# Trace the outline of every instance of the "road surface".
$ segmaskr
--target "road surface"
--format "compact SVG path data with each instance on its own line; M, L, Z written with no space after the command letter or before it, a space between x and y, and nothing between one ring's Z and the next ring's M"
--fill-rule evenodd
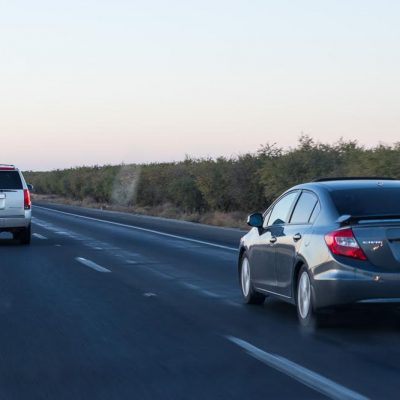
M340 313L335 322L316 332L305 332L298 326L295 307L268 298L264 306L244 306L241 301L236 270L238 240L244 232L183 222L73 207L37 204L33 208L33 241L30 247L19 246L3 234L0 243L0 344L0 399L9 399L280 399L398 399L400 388L400 364L399 313L370 309Z

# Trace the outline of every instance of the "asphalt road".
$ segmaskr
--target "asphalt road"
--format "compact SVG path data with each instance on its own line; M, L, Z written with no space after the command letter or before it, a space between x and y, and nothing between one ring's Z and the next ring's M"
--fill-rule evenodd
M315 332L303 332L297 323L295 307L268 299L264 306L246 306L241 303L236 270L237 246L241 231L111 212L41 204L33 207L33 239L31 247L22 247L2 235L0 242L0 399L303 399L331 398L336 399L398 399L400 388L400 315L396 310L364 309L341 312L322 329Z

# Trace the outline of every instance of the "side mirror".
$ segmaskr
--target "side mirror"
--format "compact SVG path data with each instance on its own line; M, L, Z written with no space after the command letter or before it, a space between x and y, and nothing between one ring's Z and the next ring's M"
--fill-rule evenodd
M31 184L27 184L27 187L30 192L34 191L34 186Z
M264 219L262 214L260 213L254 213L250 215L249 215L247 219L247 224L252 227L261 228L263 227Z

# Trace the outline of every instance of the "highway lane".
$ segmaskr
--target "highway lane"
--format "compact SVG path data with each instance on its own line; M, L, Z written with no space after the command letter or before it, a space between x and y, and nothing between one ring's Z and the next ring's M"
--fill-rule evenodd
M58 205L50 203L41 202L36 204L42 207L54 209L66 213L78 214L85 217L110 221L114 223L128 224L145 229L155 229L160 232L212 243L237 248L238 242L240 238L245 232L238 229L227 228L223 228L207 225L199 224L183 221L174 220L163 218L131 214L120 212L104 210L63 205Z
M398 380L400 359L398 314L372 311L342 314L338 323L314 333L304 332L298 327L294 307L270 300L262 307L248 307L241 304L236 275L236 248L241 232L178 222L62 206L57 208L63 213L34 206L34 235L32 247L21 247L7 240L0 240L0 317L2 322L0 332L0 398L75 399L152 398L169 399L238 398L260 396L280 399L317 398L397 398L400 387ZM306 381L302 366L312 372L310 381ZM124 225L134 225L147 231ZM82 215L93 220L69 214Z

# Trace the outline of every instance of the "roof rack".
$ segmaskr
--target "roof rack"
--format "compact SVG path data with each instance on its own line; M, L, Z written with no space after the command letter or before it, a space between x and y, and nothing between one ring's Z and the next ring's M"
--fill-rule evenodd
M312 182L326 182L330 181L347 180L390 180L392 181L397 180L396 178L375 176L371 177L362 176L360 177L326 177L314 179Z

